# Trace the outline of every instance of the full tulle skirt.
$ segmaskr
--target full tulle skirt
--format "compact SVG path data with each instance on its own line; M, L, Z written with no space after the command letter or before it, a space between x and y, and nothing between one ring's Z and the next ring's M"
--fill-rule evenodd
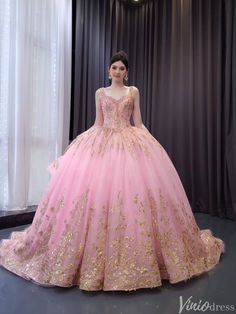
M23 231L12 232L10 239L5 239L0 242L0 264L15 274L45 286L78 287L84 290L131 290L161 286L163 278L174 284L210 270L217 264L224 249L224 241L213 236L209 229L200 230L196 223L184 189L173 164L161 144L146 130L131 126L119 130L105 127L93 126L78 136L61 156L47 167L51 174L51 178L41 198L32 224Z

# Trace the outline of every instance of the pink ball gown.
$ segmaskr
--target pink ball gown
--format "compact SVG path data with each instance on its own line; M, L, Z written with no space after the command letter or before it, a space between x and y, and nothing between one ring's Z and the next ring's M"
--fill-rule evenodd
M174 284L210 270L217 264L224 249L224 243L221 239L214 237L209 229L200 230L196 223L184 189L175 168L163 147L147 130L132 126L130 120L134 104L131 89L127 95L117 100L105 93L102 87L99 91L99 104L103 112L104 122L102 126L93 126L76 137L63 154L47 168L52 176L39 203L32 225L19 232L12 232L10 239L3 239L0 244L0 264L15 274L45 286L50 285L65 287L77 286L81 289L90 291L97 290L133 290L161 286L163 278Z

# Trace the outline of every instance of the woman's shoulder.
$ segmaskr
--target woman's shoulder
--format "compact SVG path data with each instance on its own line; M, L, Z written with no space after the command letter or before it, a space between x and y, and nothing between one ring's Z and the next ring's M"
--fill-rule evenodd
M96 90L108 89L111 89L111 86L103 86L105 87L101 87ZM125 86L128 90L128 88L132 88L137 90L139 89L135 86Z
M98 91L102 91L100 90L104 89L104 87L100 87L95 91L97 92Z
M131 86L129 87L131 91L131 92L133 95L134 96L138 95L139 93L139 89L135 86Z
M129 86L129 89L130 87L133 91L138 92L139 91L137 87L135 86Z
M135 86L126 86L127 89L129 89L135 94L139 93L139 89ZM104 90L109 90L110 88L110 86L106 86L108 87L99 87L96 91L96 92L94 93L99 94Z
M101 88L98 88L95 92L96 95L98 95L103 91L104 87L99 87Z

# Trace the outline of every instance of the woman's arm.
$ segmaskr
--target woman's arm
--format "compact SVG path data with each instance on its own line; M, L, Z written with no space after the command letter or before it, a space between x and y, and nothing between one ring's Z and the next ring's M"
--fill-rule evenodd
M99 99L100 101L100 95L99 95L101 91L101 89L97 89L99 90L96 90L95 95L96 112L96 116L95 121L93 126L102 126L103 124L104 119L103 118L102 108L101 107Z
M147 128L144 125L142 121L141 113L140 108L140 98L139 91L137 87L133 86L132 89L134 100L134 107L132 115L134 123L136 127L144 129L148 131L149 132Z

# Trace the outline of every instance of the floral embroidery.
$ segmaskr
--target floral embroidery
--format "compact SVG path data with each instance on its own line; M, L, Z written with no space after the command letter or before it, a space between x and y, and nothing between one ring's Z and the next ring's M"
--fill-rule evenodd
M176 172L164 149L154 137L147 131L130 125L129 119L133 109L133 100L131 94L116 101L110 97L103 97L100 92L100 103L104 118L104 126L94 126L81 134L69 145L64 154L49 167L54 175L37 209L32 225L21 232L13 232L10 239L0 241L0 264L11 271L27 279L33 280L43 285L55 285L64 287L77 286L85 290L135 290L139 288L156 287L161 285L164 278L173 283L188 279L211 269L217 264L224 247L223 241L213 236L210 230L200 230L196 223L191 209Z

